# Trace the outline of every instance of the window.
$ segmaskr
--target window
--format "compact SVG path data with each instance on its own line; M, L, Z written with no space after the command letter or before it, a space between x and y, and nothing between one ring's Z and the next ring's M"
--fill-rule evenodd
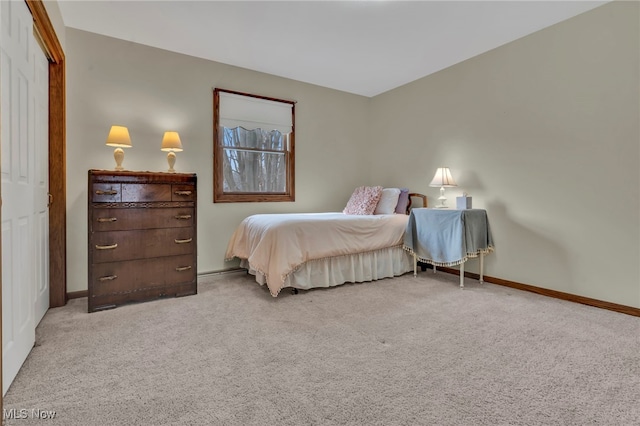
M216 88L214 92L214 202L246 202L295 201L294 186L294 132L295 102L230 91Z

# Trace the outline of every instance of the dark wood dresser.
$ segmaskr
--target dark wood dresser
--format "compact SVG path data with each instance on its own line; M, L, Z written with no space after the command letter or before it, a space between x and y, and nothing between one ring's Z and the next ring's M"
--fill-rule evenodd
M197 179L195 174L90 170L88 171L88 312L112 308L125 303L153 300L158 298L191 295L197 293L197 244L196 231Z

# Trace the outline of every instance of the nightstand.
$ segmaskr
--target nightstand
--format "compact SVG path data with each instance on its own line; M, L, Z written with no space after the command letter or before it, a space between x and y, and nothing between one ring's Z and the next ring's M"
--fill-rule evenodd
M414 264L414 275L417 275L417 261L433 265L434 274L437 266L453 266L460 265L460 287L464 289L464 263L471 258L480 257L480 282L483 282L484 255L493 252L494 246L486 211L482 209L452 210L444 209L416 208L411 210L404 238L404 249L413 254Z

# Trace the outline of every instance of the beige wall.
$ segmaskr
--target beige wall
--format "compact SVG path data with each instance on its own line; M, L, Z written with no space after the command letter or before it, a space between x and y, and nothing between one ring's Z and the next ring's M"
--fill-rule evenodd
M636 2L616 2L599 8L374 98L370 107L373 145L371 181L407 184L414 190L428 193L430 205L435 205L439 189L427 187L438 165L450 167L459 187L447 189L450 206L463 191L473 196L473 207L487 209L497 250L486 259L486 275L640 308L640 217L639 8ZM474 260L467 268L478 272Z
M66 33L67 77L67 120L68 292L87 290L87 169L112 169L115 165L111 148L104 145L110 126L115 123L128 126L134 147L125 151L124 167L129 170L166 171L166 154L159 150L164 130L178 130L186 150L177 154L176 171L198 173L198 269L200 273L225 269L236 265L224 262L225 247L236 225L246 216L260 212L277 212L336 211L344 207L354 187L368 183L368 162L362 159L361 149L370 142L366 139L367 98L191 57L67 28ZM292 203L261 203L213 204L212 165L213 158L212 105L214 87L235 90L296 101L296 201Z

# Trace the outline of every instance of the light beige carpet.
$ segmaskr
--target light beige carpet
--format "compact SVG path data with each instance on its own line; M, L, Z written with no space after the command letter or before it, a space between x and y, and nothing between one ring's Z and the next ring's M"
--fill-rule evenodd
M640 318L558 300L495 285L467 280L465 291L458 288L458 277L429 271L381 281L291 294L285 290L276 300L246 274L227 275L199 285L199 295L121 307L109 311L86 314L86 299L72 300L66 307L49 310L37 331L37 344L5 397L5 415L26 413L23 419L6 419L8 425L338 425L640 425ZM38 420L34 410L55 411L54 419Z

